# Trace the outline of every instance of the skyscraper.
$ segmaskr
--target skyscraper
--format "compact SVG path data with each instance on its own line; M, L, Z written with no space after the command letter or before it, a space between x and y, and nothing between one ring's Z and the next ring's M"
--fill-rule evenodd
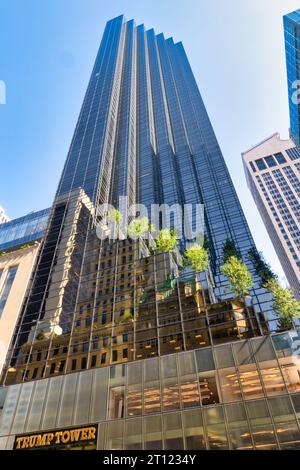
M300 146L300 80L299 61L300 39L300 9L284 16L284 33L285 39L286 61L288 85L289 106L290 116L290 135L297 146Z
M0 391L0 447L8 449L46 448L115 449L161 449L292 448L299 445L300 436L296 414L300 390L298 361L291 361L298 338L297 331L265 336L277 328L277 323L270 308L270 295L261 286L261 280L248 258L248 252L255 247L252 238L182 44L155 33L120 16L107 23L54 202L45 237L2 378L4 386ZM173 205L204 203L205 209L205 233L211 260L208 272L197 273L183 266L181 252L156 251L145 239L102 240L98 235L98 224L103 214L101 204L110 203L118 207L120 196L126 196L125 213L134 202L149 207L154 203ZM233 241L253 275L255 285L247 299L237 299L229 290L228 280L219 272L226 240Z
M290 285L294 290L296 296L300 299L300 193L300 152L291 139L281 141L279 133L274 135L255 146L243 154L243 161L248 185L262 217Z

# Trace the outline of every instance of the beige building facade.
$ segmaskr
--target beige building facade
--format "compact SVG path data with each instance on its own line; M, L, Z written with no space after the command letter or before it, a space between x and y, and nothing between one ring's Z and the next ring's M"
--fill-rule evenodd
M268 232L289 283L297 298L300 298L300 151L291 139L283 140L277 132L270 137L242 154L243 162L248 185Z
M22 304L34 264L37 256L40 243L36 242L8 251L0 251L0 370L2 370L6 355L19 315Z

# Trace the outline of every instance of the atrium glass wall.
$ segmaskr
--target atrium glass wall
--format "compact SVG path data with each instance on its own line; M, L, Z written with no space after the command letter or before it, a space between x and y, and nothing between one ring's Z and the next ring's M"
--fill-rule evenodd
M0 225L0 251L10 249L42 238L44 234L46 227L50 211L50 209L46 209L41 211L31 213L23 217L18 218Z
M294 449L300 446L300 435L298 417L300 410L300 387L299 336L297 332L288 332L263 338L259 338L187 352L170 354L163 357L155 357L129 364L122 364L16 385L0 389L0 447L11 446L15 436L50 429L59 429L99 422L98 448L107 449L229 449ZM91 406L81 406L87 402Z

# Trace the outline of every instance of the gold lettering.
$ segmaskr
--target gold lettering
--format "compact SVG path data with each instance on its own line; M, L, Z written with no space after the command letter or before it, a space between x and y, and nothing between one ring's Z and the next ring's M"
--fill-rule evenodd
M54 434L53 433L49 433L45 435L47 436L46 439L46 445L50 445L54 438Z
M45 435L40 435L42 434L36 436L36 441L35 446L41 446L45 445Z
M15 449L24 449L37 447L48 446L55 444L66 444L70 442L75 442L96 439L96 435L97 427L87 427L85 428L78 428L69 430L57 431L55 433L49 432L50 433L37 434L28 436L16 437L15 444Z
M29 442L29 437L24 437L23 442L22 448L25 449L23 448L28 448Z
M29 439L29 447L31 448L36 446L36 441L38 436L36 435L32 436Z
M81 440L86 440L88 439L87 435L88 437L88 428L83 428L81 431Z
M79 429L74 429L76 430L71 430L70 432L71 438L71 442L75 442L79 441L79 438L81 430Z
M90 429L89 427L89 435L88 439L96 439L95 433L96 435L96 429L95 427L91 427Z
M16 444L17 442L16 449L20 449L21 448L21 444L23 440L23 438L22 437L16 438Z
M62 434L62 432L57 432L55 433L56 439L55 443L58 444L60 443L60 438Z
M68 443L70 440L70 432L68 431L64 431L62 434L62 435L61 439L63 443Z

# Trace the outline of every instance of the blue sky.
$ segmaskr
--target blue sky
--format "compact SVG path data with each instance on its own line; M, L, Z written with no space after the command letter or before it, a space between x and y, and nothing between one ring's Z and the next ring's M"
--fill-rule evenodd
M107 20L122 13L129 19L133 18L139 23L182 41L186 49L206 106L256 242L276 271L282 276L282 270L246 185L241 160L241 152L277 131L286 139L289 126L282 15L300 7L300 0L135 0L13 0L1 0L0 80L4 80L7 88L7 105L0 105L0 201L11 218L49 206L52 202L71 139L105 24Z

